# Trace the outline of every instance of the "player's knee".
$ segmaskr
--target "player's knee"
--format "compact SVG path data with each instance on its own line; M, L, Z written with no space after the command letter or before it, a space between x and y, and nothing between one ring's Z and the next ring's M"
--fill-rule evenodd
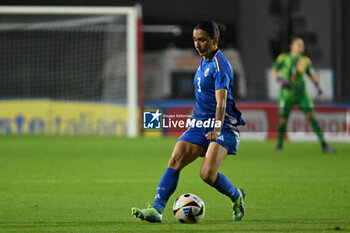
M168 162L168 167L179 171L183 168L183 157L182 155L178 153L174 153L171 157L169 161Z
M217 172L212 170L212 169L208 168L210 169L205 168L201 168L200 172L200 176L203 181L210 185L214 184L216 179Z

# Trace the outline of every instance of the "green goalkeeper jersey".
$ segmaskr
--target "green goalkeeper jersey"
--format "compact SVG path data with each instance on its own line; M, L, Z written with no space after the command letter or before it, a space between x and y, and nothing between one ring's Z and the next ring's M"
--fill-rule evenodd
M281 95L285 97L290 97L295 96L293 97L304 95L306 91L304 78L304 74L311 72L312 65L310 60L307 56L301 55L294 57L289 53L284 53L279 55L273 65L275 69L280 71L281 77L290 83L290 88L285 88L281 89Z

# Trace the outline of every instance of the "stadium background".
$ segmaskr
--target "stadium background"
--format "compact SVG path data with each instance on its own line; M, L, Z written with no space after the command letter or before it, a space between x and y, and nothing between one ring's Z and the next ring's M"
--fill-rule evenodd
M350 19L346 12L348 1L313 0L307 1L270 0L258 1L251 0L245 1L219 1L213 5L208 1L186 3L181 1L165 4L161 1L142 1L143 36L143 69L141 73L142 81L139 90L139 104L149 107L162 108L163 113L174 111L172 107L193 106L192 77L199 62L192 46L191 36L193 24L203 18L214 19L227 25L228 31L220 45L230 57L236 72L236 97L241 105L249 110L263 109L264 121L259 125L253 125L257 115L248 110L249 122L254 126L243 129L254 132L267 131L268 138L274 138L276 128L270 121L275 122L270 111L276 111L275 101L278 87L268 75L268 70L278 54L287 50L289 37L299 35L305 39L307 53L311 58L325 93L321 98L317 97L315 90L309 82L309 90L318 106L326 106L324 115L329 115L327 109L337 106L335 115L323 120L323 127L326 132L340 132L339 136L333 138L348 138L346 120L347 104L350 98L347 89L350 85L348 78L349 72L349 46L346 42L350 37L348 27ZM123 86L114 89L99 74L102 64L87 67L79 66L79 59L84 59L85 64L96 64L96 57L103 55L96 49L102 46L103 39L96 37L95 42L96 51L82 51L72 46L68 55L58 48L52 56L58 57L51 64L70 62L76 75L72 78L64 75L64 66L56 66L50 77L39 69L40 74L32 74L30 78L17 81L22 83L18 86L13 76L19 77L17 65L12 67L5 54L13 54L12 47L3 44L2 51L2 82L0 94L2 99L40 99L98 101L118 102L118 95ZM65 129L54 131L70 134L106 134L124 135L126 131L128 118L125 112L118 112L118 123L112 122L111 115L106 116L101 123L96 123L97 115L89 116L95 120L95 129L90 131L78 129L78 124L84 124L85 112L77 111L73 118L78 123L60 127ZM2 1L2 5L92 6L133 6L138 1L37 1L33 3L26 1ZM39 133L55 133L40 125L47 125L50 120L49 113L41 113L41 120L32 122L34 114L32 110L26 115L27 123L24 132L34 132ZM2 101L3 109L12 109L2 116L2 131L6 134L16 133L16 119L18 112ZM59 46L65 47L77 41L81 44L89 44L88 40L80 40L78 35L63 39ZM308 123L303 121L302 126L289 126L294 131L309 131ZM47 50L34 51L38 63L45 63L39 59ZM27 50L27 56L16 55L19 64L30 56L31 50ZM33 73L33 69L28 65L20 71L26 73ZM74 64L69 58L75 54L81 55ZM338 126L332 126L329 122L336 118ZM69 122L69 114L62 113L67 118L61 122ZM105 130L108 124L116 130ZM140 133L142 130L142 119L139 120ZM42 102L43 106L52 106L47 102ZM22 103L24 109L31 103ZM260 135L252 139L266 138ZM103 86L111 87L103 91ZM43 46L56 46L49 43ZM50 83L46 87L41 83ZM161 134L168 134L165 129ZM264 103L257 107L256 103ZM206 10L210 6L211 11ZM57 109L53 107L53 113ZM2 35L6 38L4 31ZM60 80L55 82L49 80Z
M249 124L242 131L242 140L238 157L226 161L222 171L249 191L246 222L234 226L227 218L231 213L223 210L227 204L225 197L219 197L195 176L200 165L197 161L182 173L180 184L174 196L187 192L194 192L204 199L208 208L208 213L202 224L194 227L178 225L171 217L171 210L164 213L165 225L155 226L135 223L129 214L131 205L143 206L151 198L176 140L179 130L147 131L142 129L142 120L140 116L140 132L153 138L141 137L134 139L126 138L129 118L125 104L125 87L106 84L99 74L102 64L96 62L102 56L99 52L103 42L101 37L85 34L63 37L53 33L45 37L47 47L59 45L52 56L53 74L41 68L40 63L46 63L47 51L38 49L31 55L31 44L40 47L41 35L36 35L25 47L27 33L10 38L3 29L0 33L0 40L11 42L14 47L0 43L0 231L29 232L139 232L187 232L229 232L233 228L241 232L323 232L349 230L349 149L350 131L349 121L350 85L350 31L349 0L276 0L178 1L145 0L55 1L32 1L2 0L0 6L132 6L141 2L143 26L143 91L139 93L145 110L154 111L160 108L165 114L180 113L185 115L191 112L193 105L192 78L200 59L193 49L192 28L200 19L213 19L226 24L228 31L220 45L236 67L236 98ZM289 125L289 139L303 142L286 143L286 150L278 158L274 153L275 140L276 132L277 113L273 83L267 74L277 54L288 49L288 38L297 34L305 39L307 50L319 77L326 96L317 98L311 86L310 91L316 102L319 118L327 136L338 152L333 158L321 155L315 137L297 108ZM66 76L62 67L70 67L74 76ZM39 72L28 79L21 78L21 74L32 74L38 68ZM95 51L84 51L92 40ZM108 65L120 64L117 68L126 65L117 60ZM81 61L85 66L75 66L70 57L79 65ZM31 60L40 66L32 69ZM21 48L26 48L26 54L21 53ZM7 23L2 17L0 23Z
M185 32L178 36L171 34L146 33L144 44L145 51L168 48L170 45L179 48L192 48L192 43L188 43L192 27L199 19L206 18L213 19L227 24L229 31L225 38L223 47L230 46L236 47L240 52L245 66L248 79L249 99L267 99L267 93L265 88L265 80L259 77L263 76L266 68L271 66L276 54L288 48L287 36L297 34L304 37L310 56L315 67L332 68L336 75L335 84L335 101L340 102L350 101L350 95L346 90L350 85L347 77L350 72L346 64L349 64L349 47L346 43L350 37L348 27L350 20L346 12L349 7L349 2L345 0L339 0L335 1L325 0L318 1L314 0L305 1L271 0L256 1L252 0L244 1L237 0L229 1L218 1L214 4L207 0L187 2L183 0L165 3L160 0L153 1L142 1L143 20L145 25L179 25ZM17 0L11 1L3 0L0 5L28 5L75 6L131 6L139 2L134 0L107 1L109 0L97 1L88 0L82 1L21 1ZM211 11L206 10L210 6ZM248 67L255 67L253 70Z

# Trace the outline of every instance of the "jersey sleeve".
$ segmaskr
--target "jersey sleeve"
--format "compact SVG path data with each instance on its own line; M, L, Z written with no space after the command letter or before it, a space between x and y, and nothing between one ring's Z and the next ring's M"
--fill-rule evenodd
M229 72L225 71L219 71L214 74L215 82L215 90L221 89L224 88L229 89L230 83L230 79Z
M219 57L218 57L214 59L215 72L213 76L214 76L215 80L215 90L221 89L224 88L229 89L230 85L230 82L233 77L231 78L231 74L233 76L233 71L231 67L226 61L222 62L221 62Z
M274 68L278 70L282 67L284 59L286 56L285 54L280 54L275 61L273 65L273 69Z

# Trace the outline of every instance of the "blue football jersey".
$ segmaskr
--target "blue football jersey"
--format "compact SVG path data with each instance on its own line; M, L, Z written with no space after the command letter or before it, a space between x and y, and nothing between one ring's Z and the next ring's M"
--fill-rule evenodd
M194 80L196 103L193 118L200 120L205 120L211 118L215 118L216 108L216 104L215 91L219 89L226 88L227 90L227 99L225 119L225 123L236 125L245 125L245 121L241 117L241 113L236 107L235 102L232 95L233 87L233 81L234 73L232 68L229 62L219 49L214 57L210 61L205 61L203 56L200 65L196 73Z

